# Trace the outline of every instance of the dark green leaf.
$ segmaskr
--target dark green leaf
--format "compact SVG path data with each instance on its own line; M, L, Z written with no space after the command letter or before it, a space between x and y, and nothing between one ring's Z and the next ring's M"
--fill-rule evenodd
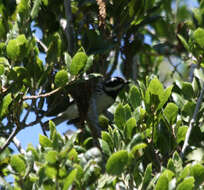
M187 82L183 82L182 87L182 93L184 96L185 97L188 99L193 98L194 94L193 87L192 88L192 83Z
M126 118L126 116L124 108L122 104L119 104L116 109L114 116L114 120L118 128L119 127L121 129L125 126Z
M141 98L139 90L136 86L132 86L129 93L130 95L130 103L133 108L134 109L138 107L139 105L140 107L141 102Z
M128 159L128 152L125 150L120 150L120 151L113 153L109 158L106 164L106 169L109 174L114 175L120 175L123 171L126 165L127 165Z
M142 186L141 190L146 190L146 189L150 182L152 177L152 164L151 163L147 165L144 175L144 180L143 178Z
M127 138L131 139L133 134L132 133L133 130L136 126L136 119L132 117L129 119L128 118L128 122L127 120L125 127L126 125Z
M178 108L176 104L172 103L168 103L164 110L164 113L165 117L170 124L174 123L174 122L176 119L178 112Z

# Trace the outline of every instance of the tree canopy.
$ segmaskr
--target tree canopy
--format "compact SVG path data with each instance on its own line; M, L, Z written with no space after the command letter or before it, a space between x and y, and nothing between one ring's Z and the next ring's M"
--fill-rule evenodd
M204 104L203 100L204 88L204 0L198 0L194 9L190 5L191 1L179 0L71 0L1 0L0 5L0 175L0 189L64 189L102 189L177 190L204 189ZM61 135L52 121L49 122L49 136L43 125L42 119L49 115L55 115L66 108L71 98L87 100L92 92L91 87L99 76L109 78L116 73L131 81L127 89L121 91L115 103L110 110L114 116L113 121L103 115L99 115L99 123L102 130L101 136L97 138L93 136L89 126L85 123L84 128ZM37 124L41 126L43 132L39 136L39 144L36 148L30 143L24 151L16 137L19 132L28 127L32 127ZM19 152L12 153L11 142L15 145ZM78 104L80 110L86 109L80 100ZM29 114L35 114L35 119L30 121ZM8 176L13 176L13 182L8 182ZM99 143L96 147L95 140Z

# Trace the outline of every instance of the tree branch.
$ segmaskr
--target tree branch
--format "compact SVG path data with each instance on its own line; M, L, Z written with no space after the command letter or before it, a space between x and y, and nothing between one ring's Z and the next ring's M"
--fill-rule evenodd
M49 50L48 49L44 43L35 36L35 40L40 44L43 49L44 49L45 53Z
M33 99L36 99L44 97L46 97L50 96L55 93L62 89L62 87L60 87L50 92L43 94L36 95L30 96L25 96L24 95L23 100Z
M189 127L187 131L184 143L182 149L181 153L181 157L183 158L187 147L188 147L189 143L188 144L191 133L193 127L197 117L202 101L204 93L204 85L203 83L202 90L198 99L193 115L192 119L191 119Z
M25 150L23 149L19 140L15 137L14 137L12 141L13 141L14 144L18 150L21 154L25 154Z
M4 151L13 139L17 134L19 132L19 128L17 127L16 126L15 130L12 131L12 132L6 141L3 145L4 146L0 147L0 153Z

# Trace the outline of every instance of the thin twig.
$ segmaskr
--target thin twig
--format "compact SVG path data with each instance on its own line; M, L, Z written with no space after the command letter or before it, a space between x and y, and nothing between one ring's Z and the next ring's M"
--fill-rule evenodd
M187 147L188 147L189 143L188 144L189 140L193 126L194 126L198 113L201 105L204 93L204 84L203 84L201 93L199 97L194 111L193 116L190 122L189 127L186 134L184 143L182 149L181 153L181 157L183 158Z
M43 94L36 95L30 96L25 96L24 95L23 100L34 99L38 99L39 98L51 96L53 94L59 91L59 89L60 91L62 87L60 87L50 92Z
M0 153L4 151L13 139L19 131L19 128L17 127L16 126L15 130L12 131L12 132L6 141L3 145L4 146L0 147Z
M47 46L40 40L35 36L35 40L39 43L44 50L45 52L45 54L48 50Z
M12 141L13 141L14 144L18 150L21 154L25 154L25 150L23 149L19 140L15 137L14 137Z

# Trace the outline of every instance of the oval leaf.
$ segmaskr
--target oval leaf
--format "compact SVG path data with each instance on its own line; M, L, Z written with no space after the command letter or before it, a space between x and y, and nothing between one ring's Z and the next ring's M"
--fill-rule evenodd
M24 161L20 156L16 155L15 155L11 157L11 161L10 162L11 166L16 172L20 173L24 173L26 169L26 165Z
M123 171L128 161L128 152L126 150L123 150L116 152L112 154L110 158L108 160L106 165L106 169L109 174L116 175L120 175Z
M117 128L118 126L121 130L125 124L126 120L126 117L125 110L122 104L121 105L120 103L116 109L114 116L114 119L115 123L117 126Z
M55 83L57 87L61 87L65 86L68 81L68 75L67 71L63 70L60 70L55 76Z
M164 110L164 114L168 122L171 124L174 122L177 116L178 112L178 108L176 104L172 103L168 103Z
M0 118L2 118L7 114L8 108L12 101L12 98L10 93L6 95L3 99L2 103L0 105Z
M48 139L49 138L40 134L39 137L39 142L42 147L52 147L52 142Z
M202 48L204 48L204 29L202 28L198 28L194 31L193 36L197 44Z
M130 103L131 105L134 109L138 107L141 103L141 98L139 90L136 86L132 86L130 90L130 94L129 92L130 96Z
M77 175L77 169L73 169L75 170L72 170L65 180L64 187L63 185L63 190L67 190L69 187L74 181Z
M70 66L70 73L74 75L76 75L85 67L87 60L87 55L83 52L79 52L75 54L72 60L72 62Z

